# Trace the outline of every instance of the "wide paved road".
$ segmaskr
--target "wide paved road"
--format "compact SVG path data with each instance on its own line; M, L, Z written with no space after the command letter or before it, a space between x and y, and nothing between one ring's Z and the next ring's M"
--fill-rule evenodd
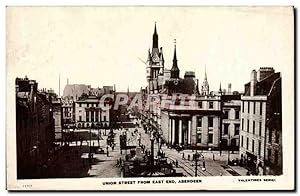
M226 165L227 161L227 151L226 153L222 153L222 156L220 156L219 151L210 152L208 151L202 153L204 157L206 170L202 172L202 163L200 160L198 163L197 176L231 176L231 174L225 169L220 165ZM188 154L190 154L190 159L192 159L192 155L196 152L195 151L189 150L185 150L178 153L175 149L170 149L163 145L162 149L166 156L170 162L174 162L178 161L178 166L177 170L181 172L186 176L195 176L195 162L190 160L187 160ZM144 130L142 128L138 128L138 132L141 133L141 143L146 146L146 149L150 150L151 146L150 138L150 134L146 134ZM158 146L156 142L156 140L154 144L154 148L155 156L157 151ZM237 157L237 154L231 155L232 159ZM183 159L183 154L184 152L185 159ZM214 159L213 161L213 157L214 155Z

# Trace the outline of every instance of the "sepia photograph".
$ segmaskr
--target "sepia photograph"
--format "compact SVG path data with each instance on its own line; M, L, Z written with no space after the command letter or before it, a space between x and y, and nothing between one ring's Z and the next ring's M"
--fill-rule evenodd
M293 190L295 175L294 78L294 8L290 6L249 7L153 6L126 6L122 7L112 6L53 7L7 6L6 11L6 102L7 190L190 190Z

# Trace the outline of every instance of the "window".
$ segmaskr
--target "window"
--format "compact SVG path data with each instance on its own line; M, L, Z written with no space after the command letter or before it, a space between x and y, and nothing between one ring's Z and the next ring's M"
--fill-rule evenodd
M269 143L272 143L272 129L269 129L269 139L268 137L269 141L268 139Z
M241 136L241 147L244 147L243 142L243 138L245 137Z
M208 143L211 143L209 144L213 143L213 135L214 134L210 133L208 135Z
M94 121L98 122L99 120L98 121L99 117L99 112L95 112L95 118L96 120Z
M263 102L260 102L260 115L262 115L262 108Z
M239 135L239 133L240 125L238 124L234 124L234 135Z
M274 164L277 165L278 163L279 154L278 150L275 150L274 160Z
M242 119L242 130L244 130L244 119Z
M104 123L106 120L106 116L104 114L103 119Z
M261 136L262 126L262 122L259 122L259 136Z
M258 146L258 155L261 156L261 141L259 141Z
M213 117L208 117L208 127L213 127Z
M199 108L202 108L202 101L199 101L198 104Z
M267 152L268 153L267 157L270 162L271 158L271 149L268 149Z
M83 104L79 103L79 107L82 107L82 105Z
M86 115L86 122L89 122L89 112L87 110Z
M212 109L213 109L213 102L209 102L209 108Z
M249 120L247 120L247 132L249 132Z
M255 114L256 110L256 106L255 108L256 102L254 100L253 105L253 114Z
M91 111L91 122L94 122L94 111Z
M201 143L202 135L203 134L199 133L197 135L197 143Z
M89 103L87 103L87 107L89 107Z
M253 121L253 134L255 134L255 121Z
M202 127L202 117L198 117L197 120L197 127Z
M278 132L279 131L276 131L275 136L275 143L279 144L280 136Z
M239 116L240 113L239 110L236 110L235 113L235 119L239 119L240 118L240 114Z
M82 116L79 116L79 120L81 123L82 120Z
M244 105L245 102L243 100L242 105L242 111L244 114L244 110L245 104Z
M224 135L228 135L228 130L229 124L224 124Z
M249 138L247 137L246 148L248 151L249 143Z
M227 109L224 113L224 119L229 119L229 111Z
M256 141L252 140L252 152L254 152L255 148L255 142Z
M247 113L250 113L250 101L248 101L247 104Z

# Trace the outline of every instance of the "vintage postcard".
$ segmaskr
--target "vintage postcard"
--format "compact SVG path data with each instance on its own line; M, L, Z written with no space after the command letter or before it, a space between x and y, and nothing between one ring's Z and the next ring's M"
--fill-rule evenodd
M257 7L208 7L190 6L186 7L170 6L103 7L99 6L77 7L20 7L7 6L6 13L7 122L6 126L7 156L7 190L14 190L170 190L295 190L295 138L294 33L294 7Z

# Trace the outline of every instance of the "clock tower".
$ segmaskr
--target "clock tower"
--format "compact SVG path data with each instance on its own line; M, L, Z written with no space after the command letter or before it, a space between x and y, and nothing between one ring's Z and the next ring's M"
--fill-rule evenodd
M148 52L147 65L146 71L147 71L148 93L151 94L158 93L160 89L160 87L158 81L158 76L163 74L164 64L164 60L162 50L162 46L159 50L158 39L158 37L156 24L155 22L154 32L152 40L152 48L151 53L149 48Z

